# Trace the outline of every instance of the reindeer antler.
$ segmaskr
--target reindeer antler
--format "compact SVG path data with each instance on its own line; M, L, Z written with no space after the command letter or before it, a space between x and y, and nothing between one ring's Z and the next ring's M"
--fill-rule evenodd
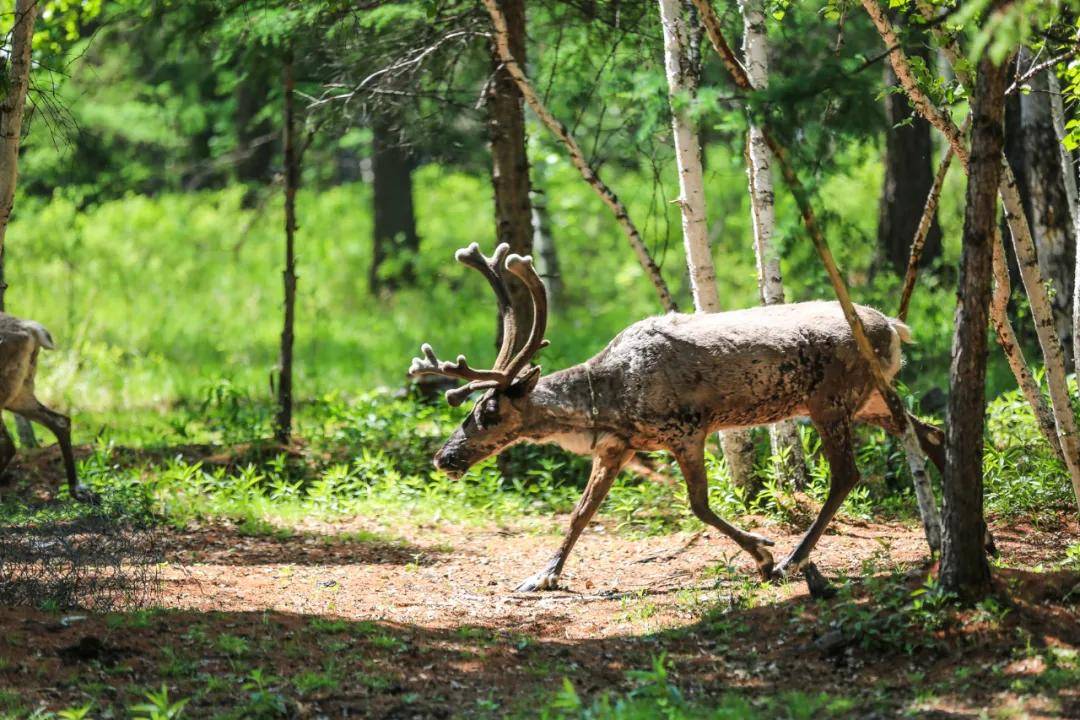
M421 346L422 357L414 358L409 369L409 376L433 374L466 380L466 384L446 392L447 401L453 406L459 405L474 391L497 387L509 387L537 352L549 343L543 339L548 315L546 291L529 256L509 255L509 245L505 243L499 245L491 257L484 256L476 242L455 252L455 258L460 262L479 271L488 281L497 298L502 326L502 342L492 370L475 369L469 366L464 355L459 355L455 362L441 361L427 342ZM519 349L515 347L520 308L514 307L507 284L505 272L510 272L527 287L532 301L532 322L529 336Z

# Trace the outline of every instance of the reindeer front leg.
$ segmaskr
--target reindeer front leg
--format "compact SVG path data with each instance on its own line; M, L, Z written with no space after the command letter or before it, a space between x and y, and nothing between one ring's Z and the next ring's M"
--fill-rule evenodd
M524 581L516 588L516 592L529 592L556 588L562 570L570 551L608 493L616 476L622 468L633 456L633 451L629 450L625 442L609 437L600 443L594 454L592 470L588 483L572 514L569 528L559 549L544 568Z

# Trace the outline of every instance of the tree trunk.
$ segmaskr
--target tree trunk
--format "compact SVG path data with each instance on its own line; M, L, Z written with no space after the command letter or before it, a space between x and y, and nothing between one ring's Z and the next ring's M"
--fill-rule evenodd
M950 374L950 390L946 438L941 575L942 587L966 602L978 601L991 591L990 572L984 545L983 490L983 453L987 343L992 267L997 214L997 191L1001 178L1001 156L1004 142L1003 119L1007 64L995 65L986 57L979 64L972 104L973 126L961 261Z
M383 115L376 115L372 122L373 214L374 218L372 263L369 272L369 289L373 294L384 290L392 290L415 279L414 258L419 249L419 238L417 233L413 197L412 160L408 152L401 144L396 125L391 119ZM383 267L388 260L390 267Z
M762 305L780 304L785 302L779 253L774 244L775 223L774 192L772 173L773 157L758 123L751 116L747 145L747 169L759 293ZM740 0L739 5L744 25L743 51L747 74L755 89L765 89L768 84L768 46L762 0ZM800 436L794 421L786 420L769 427L773 455L783 458L781 469L785 482L797 488L804 488L809 482Z
M295 121L295 84L292 49L288 49L285 57L283 71L284 115L283 143L284 185L285 266L283 271L284 313L280 349L278 387L278 407L275 425L275 435L278 442L286 444L290 441L293 403L292 383L296 282L294 241L296 230L295 198L299 179Z
M486 101L488 127L492 159L491 176L494 198L497 244L508 243L512 253L531 256L533 244L532 216L523 95L501 59L496 42L491 42L492 81L488 85ZM506 22L506 39L511 53L517 62L524 66L526 62L526 18L524 0L496 0ZM514 306L530 308L528 291L522 283L513 282L508 285ZM530 329L528 322L518 324L517 343L525 343ZM497 324L500 335L503 326Z
M11 31L11 54L6 58L0 58L0 75L6 75L7 88L0 105L0 310L3 306L6 287L4 271L5 246L6 232L14 202L14 196L18 173L18 157L24 111L29 81L31 47L39 0L16 0L15 5L14 25Z
M560 310L563 297L563 284L556 245L550 229L550 221L547 208L547 200L543 191L534 188L531 195L533 235L533 246L536 256L536 268L547 290L550 308L554 311Z
M1053 70L1047 69L1028 80L1032 92L1015 94L1015 100L1007 105L1006 124L1006 153L1018 183L1025 211L1037 249L1039 268L1043 278L1051 283L1050 301L1056 330L1071 365L1072 345L1072 302L1075 241L1071 209L1066 192L1065 175L1052 116L1050 89L1047 77ZM1030 51L1022 49L1019 55L1017 67L1022 71L1033 63Z
M715 269L708 240L706 207L699 140L696 129L687 114L677 107L676 97L694 90L694 81L687 51L688 34L679 0L659 0L664 39L665 65L671 102L673 130L680 189L679 205L681 210L683 237L695 307L698 312L717 312L721 310L717 289ZM751 489L754 483L754 446L749 430L729 430L721 433L720 440L733 482L739 487Z
M508 27L497 0L482 0L492 20L495 45L501 60L527 102L543 123L567 149L571 162L585 181L612 212L625 235L642 268L653 285L665 311L676 311L677 307L658 266L651 256L636 226L633 222L624 204L589 164L580 146L563 123L553 116L529 82L522 68L511 51L508 39Z
M1073 246L1075 253L1073 273L1073 326L1072 331L1074 371L1080 366L1080 194L1078 190L1077 167L1074 155L1065 145L1065 114L1059 82L1055 72L1051 70L1047 74L1048 86L1051 104L1051 115L1064 178L1065 195L1068 201L1072 222Z
M883 186L879 206L878 245L882 254L898 274L903 274L907 268L910 250L927 199L934 184L931 132L930 123L914 112L905 94L901 92L890 92L885 95L886 137ZM941 231L934 211L920 258L921 266L925 267L941 255ZM891 88L898 84L893 68L885 63L885 85Z

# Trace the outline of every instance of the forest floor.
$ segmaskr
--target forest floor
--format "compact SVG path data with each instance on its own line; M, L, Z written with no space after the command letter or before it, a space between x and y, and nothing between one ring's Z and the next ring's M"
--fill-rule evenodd
M973 609L957 611L922 589L933 571L919 527L905 523L835 522L820 544L814 560L840 591L833 600L811 600L803 583L761 584L748 560L714 531L639 538L622 532L601 513L577 544L563 577L564 590L527 594L514 592L515 584L541 567L561 540L554 526L540 533L508 523L481 525L384 523L375 518L246 527L219 523L160 529L159 587L154 608L104 613L0 607L0 717L21 717L37 708L71 708L93 703L88 717L121 717L147 693L167 684L172 701L188 698L184 717L354 717L400 718L577 716L575 696L587 705L605 692L623 698L646 692L728 712L717 717L1080 717L1080 568L1059 564L1080 530L1072 514L993 524L1001 555L993 564L997 595ZM741 519L777 541L777 556L795 545L798 531L762 518Z

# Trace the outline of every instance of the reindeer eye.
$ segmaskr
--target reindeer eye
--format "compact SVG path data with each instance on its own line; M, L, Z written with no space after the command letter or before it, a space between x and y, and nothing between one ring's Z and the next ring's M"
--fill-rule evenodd
M490 426L497 424L499 420L499 409L498 402L494 397L481 404L478 409L477 418L478 423L481 427Z

